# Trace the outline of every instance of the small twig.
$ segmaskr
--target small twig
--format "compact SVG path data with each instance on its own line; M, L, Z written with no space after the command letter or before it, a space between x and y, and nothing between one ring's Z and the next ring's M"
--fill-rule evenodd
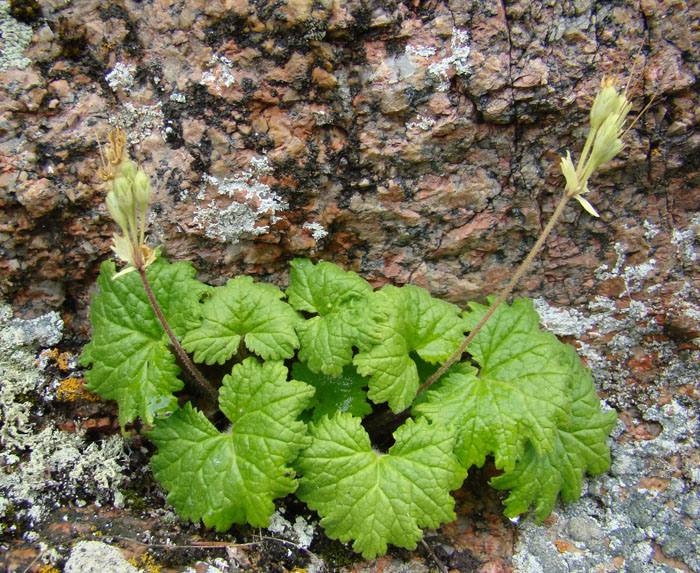
M188 373L199 385L203 389L213 398L215 402L218 400L218 393L214 388L204 377L196 367L182 347L169 325L154 295L147 277L144 267L140 265L137 268L151 305L155 312L162 326L173 344L174 349L181 361L185 369Z
M56 546L52 546L48 547L40 552L27 566L23 571L22 573L29 573L30 569L39 561L44 554L53 549L59 546L57 544Z
M313 557L318 558L318 556L306 548L291 541L279 538L269 536L257 535L260 541L254 541L243 543L219 542L206 542L183 545L159 544L150 543L131 538L119 536L109 536L113 539L125 541L134 542L147 547L174 549L198 549L207 548L211 549L231 547L243 548L261 545L265 541L274 541L304 552Z
M319 557L308 549L302 546L291 541L273 537L267 536L257 535L262 540L275 541L285 545L290 546L296 549L304 552L311 556L318 558Z
M180 544L154 543L142 541L138 539L123 536L109 535L110 539L134 543L146 547L168 549L213 549L231 547L246 547L259 544L260 542L239 543L223 542L203 542L188 544Z
M219 542L205 542L189 544L177 544L154 543L142 541L136 538L114 535L110 535L101 539L94 537L83 538L64 543L52 545L41 551L25 568L21 573L29 573L30 569L40 560L43 555L52 550L65 545L74 545L81 541L90 540L95 540L106 542L107 539L131 543L135 543L144 547L168 549L172 550L179 549L224 549L228 547L245 548L262 545L264 540L278 542L304 552L313 557L318 558L318 556L306 548L291 541L269 536L256 535L260 538L260 541L254 541L243 543Z
M427 543L425 539L421 539L421 542L426 550L427 550L435 563L442 573L448 573L448 570L436 555L432 549Z

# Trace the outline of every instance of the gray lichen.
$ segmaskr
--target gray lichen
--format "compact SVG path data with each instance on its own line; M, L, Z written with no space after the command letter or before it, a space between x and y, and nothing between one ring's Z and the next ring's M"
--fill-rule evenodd
M138 573L139 569L127 561L119 549L97 541L80 541L72 550L64 569L65 573Z
M109 73L105 77L105 79L112 90L116 92L120 88L121 88L128 93L134 85L134 75L137 69L131 64L125 64L121 62L117 62Z
M197 208L193 221L210 238L225 242L236 243L241 237L261 235L269 232L269 225L260 225L259 220L263 217L269 217L269 222L273 223L280 219L276 213L287 208L287 203L277 196L268 185L260 181L259 177L269 172L270 168L266 158L259 159L255 158L251 160L251 168L229 178L220 179L213 176L207 176L207 182L216 188L218 195L230 198L231 202L222 208L215 200L211 200L206 206ZM202 198L203 192L197 197Z
M634 408L640 412L641 419L630 422L635 426L651 423L662 430L654 439L639 440L630 436L624 423L618 422L611 440L611 468L607 474L590 478L584 485L584 495L577 503L559 505L548 525L537 525L529 518L519 524L519 538L514 557L517 572L582 572L611 569L639 573L680 572L673 564L681 563L690 570L700 570L700 469L696 466L700 452L700 404L680 394L669 404L659 404L659 398L671 389L696 384L700 374L700 351L683 347L663 334L663 326L655 320L654 302L626 298L624 302L597 296L582 310L552 308L542 298L534 302L545 328L559 335L594 338L605 336L610 338L604 350L579 342L579 352L585 356L597 386L608 394L607 401L621 409ZM632 292L643 292L647 265L624 266L624 253L618 248L618 261L613 268L600 269L603 278L622 277ZM663 366L660 375L642 383L629 385L634 376L627 366L630 360L644 354L653 355ZM684 308L693 308L687 299L695 296L695 289L690 287L678 295L677 304Z
M318 242L325 238L328 234L328 232L320 223L316 222L305 222L302 227L303 228L309 230L313 239Z
M222 55L214 55L208 63L208 70L202 73L200 83L207 86L211 86L218 94L221 90L221 86L228 88L235 83L235 77L233 71L234 65L229 59Z
M655 321L655 309L648 303L628 298L623 303L606 297L596 296L588 304L588 308L581 310L551 307L543 298L536 299L533 304L540 315L543 328L559 336L575 336L578 340L579 352L586 360L597 386L609 395L608 401L613 406L624 409L657 400L662 389L678 387L700 377L700 351L690 348L680 348L677 343L664 337L663 325ZM632 374L627 366L630 360L641 354L653 355L664 366L658 376L642 385L628 385ZM611 272L616 276L623 276L633 289L639 289L643 265L627 268L617 265ZM611 363L610 359L592 345L579 340L585 335L593 339L605 336L611 337L606 348L615 358L615 364ZM677 304L684 313L692 312L694 308L685 298L693 293L679 293Z
M37 364L38 348L57 344L62 336L63 323L57 313L53 312L31 320L13 319L10 307L0 303L0 529L22 534L32 540L32 528L39 523L54 509L67 501L80 505L86 503L85 497L102 502L113 500L118 493L118 487L125 479L122 466L125 458L122 437L115 436L98 443L87 443L81 433L72 433L60 430L53 422L45 420L53 394L52 381L46 378ZM27 528L17 532L20 526Z
M543 572L587 572L612 567L614 559L623 566L614 570L641 573L669 573L681 570L663 562L663 556L682 563L692 570L700 570L700 522L696 519L700 513L700 472L693 461L699 453L700 408L696 402L685 405L674 403L650 408L644 413L643 419L661 424L663 431L656 438L642 442L612 443L612 466L608 474L589 479L586 494L577 503L562 505L556 509L552 526L537 525L529 518L519 525L519 537L514 557L517 571L530 573Z
M671 241L676 248L679 257L682 263L689 266L696 264L698 260L698 237L700 234L700 214L696 214L692 219L686 229L682 230L674 228Z
M439 62L434 63L429 66L428 71L440 81L436 91L447 91L450 86L448 69L453 68L458 75L468 75L470 71L469 61L469 57L471 49L469 35L467 31L456 28L453 28L449 56L445 55Z
M164 118L162 108L162 104L160 101L152 105L144 105L136 106L130 102L125 102L120 108L117 116L110 118L110 123L125 130L127 137L127 142L129 146L136 146L140 144L142 140L150 136L153 132L157 132L164 136L165 132L164 125Z
M301 516L297 516L294 525L283 516L284 509L280 509L271 516L268 530L273 534L289 540L306 550L312 543L315 533L316 528L313 523L309 523Z
M10 5L8 2L0 1L0 73L10 69L21 69L31 65L31 60L24 56L24 50L29 46L33 34L31 26L17 21L10 14Z

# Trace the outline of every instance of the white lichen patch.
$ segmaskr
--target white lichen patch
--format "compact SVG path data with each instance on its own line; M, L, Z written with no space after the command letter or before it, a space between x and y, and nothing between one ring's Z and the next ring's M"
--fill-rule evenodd
M224 242L235 243L245 236L254 236L269 233L269 225L279 221L278 212L286 209L289 205L275 194L269 186L258 179L271 171L267 158L252 158L250 168L230 178L221 179L210 175L206 177L207 183L216 188L218 195L232 199L225 205L221 205L219 201L211 199L207 204L196 209L193 221L209 238ZM204 199L204 189L198 194L198 199ZM268 224L260 224L261 218L267 218Z
M23 450L27 439L32 435L33 429L31 419L34 413L21 397L26 397L33 393L38 397L46 391L47 383L41 376L36 364L36 355L30 345L47 346L54 345L61 339L63 324L58 313L54 312L31 320L12 319L11 307L0 302L0 455L12 454Z
M645 230L644 236L647 241L652 240L660 231L659 227L651 223L645 219L643 222L643 226Z
M584 310L553 308L542 298L536 299L533 304L540 315L542 327L559 336L574 336L579 339L577 345L579 354L585 357L597 386L608 394L611 405L624 409L637 406L640 399L655 400L661 388L666 387L672 388L690 384L700 376L700 351L692 349L679 349L678 344L665 336L663 326L654 318L658 312L648 303L628 298L618 301L597 295L588 304L588 308ZM648 381L643 385L629 385L634 376L629 366L630 362L644 355L650 355L663 366L652 382ZM580 339L594 340L601 337L609 337L605 351ZM691 303L679 301L679 310L692 313Z
M105 79L112 90L116 92L120 88L121 88L128 93L134 85L134 76L136 69L132 64L117 62L114 67L105 77Z
M411 130L416 129L424 131L430 131L432 127L436 124L436 121L432 118L420 115L419 114L416 122L410 122L406 124L406 129Z
M452 31L449 48L443 48L438 61L434 61L428 65L427 72L438 80L437 91L443 92L448 90L450 86L450 78L452 73L459 75L467 75L471 73L471 68L469 64L469 58L471 50L469 32L455 27ZM409 44L405 47L404 56L410 61L433 60L438 51L434 46L415 45Z
M301 516L297 516L294 525L283 516L284 509L280 509L271 516L268 529L272 534L291 541L300 547L307 549L311 544L313 540L316 528L313 523L309 523Z
M40 432L28 435L25 440L23 461L5 465L0 476L0 491L6 504L11 504L17 517L27 518L31 527L42 521L50 512L68 499L80 506L78 501L86 497L94 498L101 503L112 500L115 492L124 480L122 465L125 461L122 437L112 436L100 443L86 444L81 435L66 432L49 425Z
M164 135L164 119L161 102L151 105L134 106L131 102L125 102L121 107L117 116L110 119L110 124L116 127L120 127L126 132L127 142L130 146L138 145L142 140L150 136L154 131Z
M700 234L700 214L695 214L687 228L683 230L673 229L671 241L676 248L679 257L684 264L690 265L696 263L699 257L698 252L698 237Z
M591 329L595 324L595 320L587 317L582 313L575 309L551 307L544 298L540 297L533 300L533 306L540 316L540 322L543 328L556 335L561 336L567 336L572 335L580 337Z
M318 242L325 238L328 234L328 232L320 223L316 222L305 222L301 228L309 230L313 239Z
M414 58L428 58L436 54L437 52L436 48L432 46L415 45L408 44L405 48L405 52L406 56Z
M698 305L694 305L690 303L687 303L682 306L682 313L698 323L700 326L700 308Z
M606 264L601 265L595 272L596 279L604 280L621 277L623 280L629 293L637 292L641 289L644 282L654 269L657 261L652 257L647 262L636 265L626 265L626 254L621 243L615 243L614 248L617 257L616 262L613 268Z
M51 382L44 377L39 367L42 360L37 348L56 344L61 339L63 323L57 313L53 312L31 320L13 319L11 310L6 304L0 304L0 529L15 530L18 523L25 525L24 537L28 539L33 535L31 528L44 519L49 512L67 502L77 503L87 497L103 502L112 500L119 486L125 479L121 465L125 459L122 437L116 436L98 443L86 443L82 434L62 431L51 422L44 421L53 392Z
M20 69L25 68L31 64L31 60L24 56L24 50L28 47L31 42L33 32L31 26L15 20L10 14L10 3L2 1L0 4L0 73L10 69Z
M594 337L616 332L628 331L639 321L643 320L649 315L650 311L643 303L633 300L629 300L626 307L621 308L615 300L600 296L595 296L588 304L587 313L575 309L550 306L544 298L540 297L533 300L533 306L540 316L540 321L543 328L559 336L575 336L579 338L588 333Z
M208 63L208 70L202 73L200 80L201 84L212 88L219 94L222 86L227 88L235 84L235 77L233 71L233 64L227 57L220 55L214 55Z
M81 541L74 546L64 569L65 573L138 573L139 569L128 562L119 549L98 541Z
M450 46L450 54L444 56L441 60L430 65L427 71L439 79L439 84L436 91L447 91L450 86L450 77L449 72L452 67L457 75L466 75L470 73L469 58L471 49L469 41L470 40L468 32L455 27L452 34Z

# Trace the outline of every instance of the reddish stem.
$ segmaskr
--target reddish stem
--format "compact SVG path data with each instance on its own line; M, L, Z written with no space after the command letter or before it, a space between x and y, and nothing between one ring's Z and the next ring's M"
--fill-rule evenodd
M169 325L154 295L147 277L146 272L142 265L135 268L139 273L151 305L162 326L172 343L176 353L185 369L192 379L216 401L218 400L218 393L214 388L204 377L196 367L182 347Z
M489 308L479 322L466 338L459 348L453 354L431 377L418 388L417 395L421 393L436 381L461 355L467 347L473 340L498 307L512 291L541 249L547 237L560 217L569 198L565 192L562 198L544 229L533 247L508 284L494 303Z

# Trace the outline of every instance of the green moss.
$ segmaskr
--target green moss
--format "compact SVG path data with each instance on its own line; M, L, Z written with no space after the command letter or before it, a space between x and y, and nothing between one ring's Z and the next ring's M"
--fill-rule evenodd
M42 400L38 394L34 391L28 391L15 394L14 398L14 402L21 404L26 404L32 406L37 406L41 404Z
M19 524L19 517L14 503L10 502L2 508L2 515L0 515L0 533L6 532L15 529Z
M316 537L310 549L316 554L323 559L326 564L331 568L341 568L350 567L360 559L360 556L351 549L348 545L319 534Z
M124 496L125 504L126 506L131 508L135 512L142 512L146 510L148 506L144 498L137 493L135 489L122 489L121 491Z

